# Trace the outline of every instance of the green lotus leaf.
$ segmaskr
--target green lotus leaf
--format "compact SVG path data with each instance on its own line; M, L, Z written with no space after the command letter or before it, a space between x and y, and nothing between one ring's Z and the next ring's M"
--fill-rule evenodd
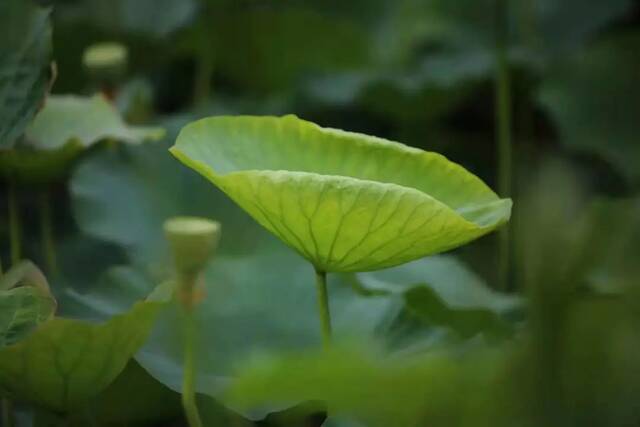
M428 325L451 328L459 336L467 338L480 334L490 338L503 338L510 335L512 327L507 320L507 316L513 316L521 308L522 302L518 297L499 293L493 290L465 264L451 255L437 255L381 271L362 273L357 276L361 284L368 291L378 293L399 293L403 295L406 307L411 316Z
M76 142L70 142L59 149L49 150L38 150L31 148L16 148L0 152L0 173L7 178L20 183L46 183L65 176L68 172L69 164L83 151L83 147Z
M148 127L130 126L125 123L115 108L101 95L95 95L91 97L83 97L68 95L50 96L44 107L39 113L26 131L27 144L40 149L59 149L71 141L75 141L85 147L105 139L112 139L129 143L137 143L146 140L158 140L164 135L164 130L156 127Z
M0 172L18 182L41 183L58 179L66 174L70 163L86 148L103 140L115 140L127 143L139 143L143 141L160 139L164 134L164 130L156 127L148 127L130 126L125 123L115 108L101 94L92 97L54 96L48 98L44 107L37 115L26 131L24 143L16 145L13 149L2 152L0 159Z
M321 342L318 319L311 315L317 304L314 293L309 291L308 279L313 273L311 266L274 238L271 244L265 245L262 250L244 257L224 255L217 256L205 273L204 278L206 296L194 313L199 325L196 343L197 391L218 398L225 389L238 361L250 358L256 354L276 354L282 351L293 351L319 347ZM338 342L371 338L386 330L401 308L400 301L388 296L363 296L352 289L340 275L333 275L328 282L334 339ZM181 326L184 316L177 304L172 304L159 315L155 326L147 342L136 356L137 361L153 376L177 391L181 389L183 354L182 345L184 338ZM262 419L268 412L280 410L287 406L264 406L262 411L240 412L253 419ZM84 298L82 302L99 310L108 306L104 299ZM132 281L123 274L114 281ZM131 288L122 282L119 289Z
M217 254L204 275L204 300L194 309L198 325L195 355L197 370L196 392L218 399L226 387L238 361L250 358L256 354L276 354L282 351L296 351L318 347L322 341L317 318L309 315L316 307L315 295L309 291L308 277L313 274L310 265L265 231L257 228L256 232L272 237L259 250L245 256ZM402 307L399 299L392 296L364 296L355 290L339 275L332 275L329 281L334 337L339 342L383 336L392 324ZM153 286L147 275L131 267L120 266L109 270L91 290L68 289L59 297L63 309L76 317L103 319L123 312L132 302L149 293ZM136 359L148 373L180 394L182 385L184 331L182 325L184 313L179 304L169 304L157 317L152 332L144 346L137 352ZM279 411L291 405L276 405L243 414L255 420L262 419L270 412ZM229 422L211 425L236 425Z
M383 355L374 345L345 347L340 345L329 350L289 353L268 357L258 357L238 363L238 372L225 395L228 404L251 408L304 399L323 403L331 416L339 417L344 416L352 417L368 426L403 426L407 427L428 426L472 425L478 419L493 413L481 411L494 403L486 397L493 395L498 384L504 388L504 380L500 384L496 380L499 370L500 355L478 348L474 353L474 359L454 356L442 351L436 351L425 354L413 354Z
M429 288L448 306L458 309L479 309L488 310L498 314L506 314L517 310L522 302L519 297L503 294L493 290L467 265L459 259L451 255L437 255L382 271L358 274L358 279L367 290L378 293L405 293L413 288L418 284L423 283Z
M6 345L14 343L30 333L36 327L51 317L55 308L55 301L47 295L43 295L37 288L25 286L5 291L0 291L0 349Z
M127 366L117 378L102 392L94 399L85 406L79 408L69 415L69 427L82 427L93 424L96 420L100 420L100 425L113 426L143 426L180 424L183 414L183 409L181 403L181 394L167 387L156 380L142 367L134 360L130 360ZM204 426L212 426L254 427L254 424L231 411L209 396L198 394L196 398Z
M18 400L33 403L55 411L67 412L89 401L108 386L121 372L133 355L144 342L159 310L165 303L161 300L140 301L124 314L115 316L103 324L65 318L55 318L45 323L25 339L0 350L0 394Z
M478 178L443 156L371 136L321 127L293 116L277 117L209 117L187 125L180 133L171 151L181 161L199 172L221 189L260 223L307 259L320 271L339 272L363 271L381 269L454 248L490 232L510 218L511 200L501 199Z
M131 360L117 378L91 402L85 407L79 408L71 417L76 423L69 423L74 426L90 425L91 421L87 416L100 421L104 425L148 425L154 422L159 423L163 420L178 418L182 412L179 394L158 382L145 371L135 360ZM136 393L130 392L136 389Z
M135 264L144 266L159 277L166 277L172 265L167 241L161 232L164 221L172 216L185 215L213 218L221 222L225 235L233 235L233 239L221 239L219 253L244 253L254 250L258 242L270 236L220 191L215 191L208 199L200 196L212 186L194 172L177 163L167 150L169 145L162 142L138 146L126 145L116 152L112 150L97 150L84 157L71 177L70 188L74 217L83 233L123 248ZM166 127L170 133L172 125L167 123Z
M183 413L180 392L172 390L156 380L138 363L132 360L116 380L93 401L70 416L70 427L83 427L91 424L93 420L100 420L100 425L117 426L149 426L184 425L179 423ZM253 427L257 425L262 427L307 426L303 422L310 417L309 411L316 408L304 403L283 411L269 413L264 419L257 423L251 421L232 411L210 396L197 393L196 398L203 425L210 426ZM130 391L136 389L136 394Z
M13 267L0 278L0 348L23 339L31 333L41 324L52 318L56 308L56 301L50 293L48 282L42 273L35 265L28 261L22 261Z

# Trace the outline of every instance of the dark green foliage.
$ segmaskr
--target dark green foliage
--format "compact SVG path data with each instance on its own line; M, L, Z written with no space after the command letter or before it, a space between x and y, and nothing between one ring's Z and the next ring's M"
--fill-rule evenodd
M49 20L50 10L37 6L35 2L30 0L5 0L0 5L0 26L2 33L0 40L0 149L11 147L20 136L44 101L50 82L51 28Z
M200 216L221 223L220 246L195 284L195 400L205 427L446 427L631 426L640 425L640 197L640 49L638 5L630 0L0 0L0 335L1 426L181 427L187 425L181 398L186 314L172 294L177 274L162 230L166 219L177 216ZM428 197L415 206L404 187L408 185L451 207L454 217L481 219L493 212L502 223L508 212L486 203L509 196L514 201L510 227L510 272L505 285L498 280L497 239L490 235L458 249L378 271L359 271L401 263L433 251L422 250L400 260L375 249L387 239L414 247L414 239L446 249L470 236L438 223L422 224ZM176 160L168 151L186 124L210 116L283 116L289 114L326 127L358 132L444 154L450 160L422 169L382 151L373 138L355 134L346 140L294 118L272 120L272 129L258 128L262 118L229 119L229 128L181 134L182 159L220 186L221 190ZM501 165L494 146L496 60L502 57L510 79L513 163L512 194L493 194ZM323 351L312 269L303 256L321 268L347 272L328 276L328 299L334 343ZM128 50L128 60L106 77L83 65L84 50L99 43L116 43ZM401 205L407 208L388 220L402 230L402 215L415 219L411 233L367 232L368 214ZM360 232L371 233L373 257L363 253L358 263L338 263L333 254ZM318 195L308 188L333 182L315 222L306 210ZM362 203L362 192L385 187L393 203ZM18 258L33 259L47 276L26 274ZM238 202L290 247L276 240L224 193ZM52 87L52 62L57 63L58 77ZM402 146L396 154L423 152ZM15 257L17 236L23 253Z

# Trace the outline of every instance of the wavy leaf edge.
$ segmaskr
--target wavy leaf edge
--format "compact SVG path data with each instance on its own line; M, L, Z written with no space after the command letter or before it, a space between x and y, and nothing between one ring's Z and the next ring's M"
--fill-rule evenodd
M290 180L301 182L305 185L322 185L338 191L347 187L379 194L394 193L416 200L415 205L429 204L433 210L441 213L459 229L468 234L469 238L453 238L450 245L440 243L437 252L451 249L483 235L508 221L512 204L511 199L501 199L481 180L461 166L449 160L441 154L430 152L385 139L364 134L322 127L293 115L280 116L217 116L201 119L189 124L182 129L170 151L181 162L198 172L221 189L240 206L250 211L248 204L233 188L239 181L246 180L249 188L253 186L256 197L255 182L269 180L275 185ZM270 121L276 126L292 125L303 127L313 133L311 137L326 138L348 138L349 142L354 141L354 147L346 150L372 151L380 149L393 150L399 156L409 156L413 162L441 162L437 167L451 169L456 177L457 185L470 183L473 187L475 201L454 207L422 189L387 181L297 169L263 169L234 167L229 171L217 171L211 164L195 158L188 151L189 146L195 142L202 128L232 121L240 122L250 122L256 120L260 126ZM415 254L404 258L392 259L387 262L380 260L375 262L355 261L344 265L331 259L332 253L322 254L309 248L293 233L287 238L287 233L273 223L263 211L261 215L255 213L259 203L253 203L254 218L262 225L280 237L284 242L310 261L321 271L364 271L390 267L416 258ZM311 238L315 239L311 230ZM187 150L182 149L187 144Z

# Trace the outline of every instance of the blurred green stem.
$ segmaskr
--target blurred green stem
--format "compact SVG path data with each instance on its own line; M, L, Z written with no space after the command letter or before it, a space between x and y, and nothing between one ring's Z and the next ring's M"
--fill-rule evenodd
M199 27L200 35L197 51L196 66L194 85L193 102L196 107L204 105L212 93L212 88L211 81L214 70L214 54L211 41L212 34L211 27L211 15L212 17L211 7L205 3L201 13L202 19Z
M511 79L509 71L508 54L508 0L496 0L496 67L495 85L496 115L495 119L498 154L498 190L501 197L510 197L512 192L512 120ZM500 286L503 291L509 290L510 265L510 229L507 225L499 231L499 265L498 269Z
M207 99L211 96L212 89L211 80L214 68L214 62L212 53L204 46L200 51L197 66L194 87L194 106L200 106L206 103Z
M13 424L13 419L12 402L7 398L2 398L1 401L2 422L1 426L13 427L14 423ZM0 265L0 278L2 278L3 272L1 262Z
M316 270L315 274L316 276L317 300L321 325L323 344L326 349L330 346L332 338L331 339L332 334L331 319L329 305L326 277L326 272Z
M52 412L52 411L39 407L33 408L32 423L32 427L66 427L79 424L73 424L69 417L62 414Z
M108 138L105 140L105 144L110 151L114 153L117 152L118 148L118 140L114 138Z
M15 184L10 178L8 185L8 215L10 239L10 245L11 263L15 264L21 259L21 228L19 214L19 209Z
M3 398L1 403L2 405L2 426L12 427L14 426L13 419L13 412L12 403L8 398Z
M39 209L41 233L42 253L43 253L48 273L53 275L57 274L57 262L55 248L55 242L53 226L51 200L48 188L41 193L39 201L40 205Z
M202 423L196 403L195 388L195 370L196 372L195 359L196 323L194 312L194 292L196 277L182 277L179 289L183 291L182 300L182 304L184 311L184 369L182 391L182 403L188 423L190 427L202 427Z

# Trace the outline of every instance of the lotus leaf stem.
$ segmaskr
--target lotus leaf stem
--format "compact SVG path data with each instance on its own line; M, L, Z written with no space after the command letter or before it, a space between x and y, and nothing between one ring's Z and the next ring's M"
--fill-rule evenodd
M13 413L13 406L12 401L6 398L2 398L1 404L2 406L2 426L12 427L14 426Z
M316 270L315 274L316 276L317 300L322 334L323 344L326 349L330 346L332 338L332 330L331 321L326 276L326 272Z
M498 190L501 197L509 197L512 192L512 130L511 125L512 119L511 80L508 59L508 0L496 0L496 82L495 86L496 110L496 132L498 152ZM509 287L510 265L510 228L506 225L499 231L498 266L499 282L502 290L507 291Z
M182 306L184 310L184 368L182 390L182 403L188 423L190 427L202 427L202 422L199 413L196 401L195 386L195 371L196 373L195 358L196 322L194 311L194 291L195 277L180 277L179 289L183 292L182 301ZM183 294L188 293L188 295Z
M13 424L12 403L8 398L2 398L1 401L2 422L2 426L13 427L14 423ZM2 277L3 271L0 263L0 280Z

